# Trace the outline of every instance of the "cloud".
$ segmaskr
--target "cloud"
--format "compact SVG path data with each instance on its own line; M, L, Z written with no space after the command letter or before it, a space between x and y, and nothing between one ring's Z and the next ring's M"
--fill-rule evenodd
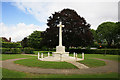
M14 41L17 42L15 41L20 41L25 37L29 36L32 32L36 30L40 31L44 31L46 27L47 26L42 25L45 27L41 27L33 24L27 25L23 23L20 23L14 26L6 26L4 23L0 23L1 27L0 25L0 29L2 29L2 32L0 32L0 37L6 37L7 38L11 37L13 42Z
M12 40L15 41L19 41L23 39L25 37L31 34L33 31L38 30L45 30L46 26L47 28L46 24L48 17L52 15L52 13L60 11L65 8L67 8L74 9L80 16L85 18L87 22L91 24L91 28L93 29L97 29L98 25L102 23L102 22L109 21L114 21L114 22L118 21L118 0L112 1L114 0L103 0L105 1L98 0L94 0L91 2L87 0L68 0L62 0L64 1L58 0L33 0L25 1L25 2L22 0L11 0L13 1L12 5L15 6L22 11L27 14L31 14L33 16L43 25L41 26L40 27L31 23L30 25L27 25L23 23L20 23L16 25L12 24L15 26L7 26L3 23L0 23L1 26L2 24L2 33L0 33L0 36L4 36L8 38L8 37L12 37Z
M73 0L66 2L63 1L63 2L58 1L58 3L56 0L49 2L49 0L47 2L43 1L39 2L40 1L36 2L15 2L14 5L15 6L17 7L24 12L28 14L30 14L34 16L40 23L45 24L46 24L48 17L51 16L52 13L60 11L65 8L68 8L73 9L81 16L85 18L87 22L91 24L91 28L96 29L97 29L98 25L105 21L118 21L118 3L116 2L81 2L77 0L73 2Z

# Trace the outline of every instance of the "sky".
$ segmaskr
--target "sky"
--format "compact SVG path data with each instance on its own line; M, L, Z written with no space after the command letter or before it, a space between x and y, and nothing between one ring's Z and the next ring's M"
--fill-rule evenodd
M82 17L84 17L87 22L87 23L91 24L91 29L95 29L96 30L99 25L104 22L110 21L113 22L117 22L118 20L118 2L119 0L98 0L61 0L24 0L5 0L0 2L0 29L1 29L0 33L0 37L4 37L8 38L11 37L13 42L20 41L25 37L29 36L32 32L36 30L41 31L45 31L48 26L46 25L48 17L52 15L54 13L62 10L65 8L73 9L74 10Z

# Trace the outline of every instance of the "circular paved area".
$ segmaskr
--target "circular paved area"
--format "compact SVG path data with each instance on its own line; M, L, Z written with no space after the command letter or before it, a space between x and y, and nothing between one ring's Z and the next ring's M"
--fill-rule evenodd
M118 62L109 60L99 59L97 60L101 60L106 62L106 66L96 67L98 68L93 68L79 69L46 69L35 67L29 67L21 65L14 64L14 61L24 59L28 59L26 58L19 58L17 59L11 59L3 61L2 62L2 66L0 66L1 67L8 69L13 70L24 72L34 73L39 74L84 74L93 73L97 73L112 72L118 72Z

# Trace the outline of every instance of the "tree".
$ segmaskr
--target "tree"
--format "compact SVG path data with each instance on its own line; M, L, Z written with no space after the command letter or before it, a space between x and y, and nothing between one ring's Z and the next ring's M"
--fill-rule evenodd
M92 29L89 30L92 32L94 39L94 41L97 41L98 40L96 32L96 30Z
M30 35L28 37L28 46L32 48L39 49L41 48L41 45L40 44L42 39L41 36L41 31L35 31Z
M62 27L63 41L63 45L67 47L67 48L71 46L72 48L72 46L76 47L81 46L85 46L90 45L93 41L92 33L90 31L90 23L89 25L83 17L80 17L80 15L78 15L76 11L69 9L63 9L62 11L56 12L50 16L48 20L47 21L48 23L47 24L49 28L45 29L47 30L43 32L42 35L43 38L42 43L48 47L54 47L58 45L58 30L59 28L57 26L61 20L62 22L62 24L66 26L63 29Z
M105 22L101 24L98 26L96 33L97 32L98 39L102 41L101 42L104 40L106 40L109 47L111 47L111 45L115 38L115 31L114 33L116 25L114 22Z
M21 42L22 47L25 48L23 47L28 47L28 38L26 36Z
M120 47L120 22L116 22L116 26L114 30L115 37L114 42L117 47Z

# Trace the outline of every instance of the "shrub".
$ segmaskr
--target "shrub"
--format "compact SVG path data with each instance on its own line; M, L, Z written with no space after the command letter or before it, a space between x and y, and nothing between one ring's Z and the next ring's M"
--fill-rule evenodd
M27 47L23 49L23 52L29 54L33 54L34 49L29 47Z
M10 52L10 48L0 48L0 50L1 50L3 54L7 52Z
M20 54L22 52L20 48L0 48L0 49L2 52L2 54Z
M10 51L14 54L18 54L22 53L21 49L19 48L11 48Z
M119 55L120 53L120 49L71 49L67 50L71 53L75 53L74 52L78 53L82 53L83 52L87 54L112 54Z
M88 49L90 50L85 50L85 53L90 54L110 54L119 55L120 53L120 49Z
M21 47L20 43L16 43L6 42L2 42L2 47L5 48L21 48Z

